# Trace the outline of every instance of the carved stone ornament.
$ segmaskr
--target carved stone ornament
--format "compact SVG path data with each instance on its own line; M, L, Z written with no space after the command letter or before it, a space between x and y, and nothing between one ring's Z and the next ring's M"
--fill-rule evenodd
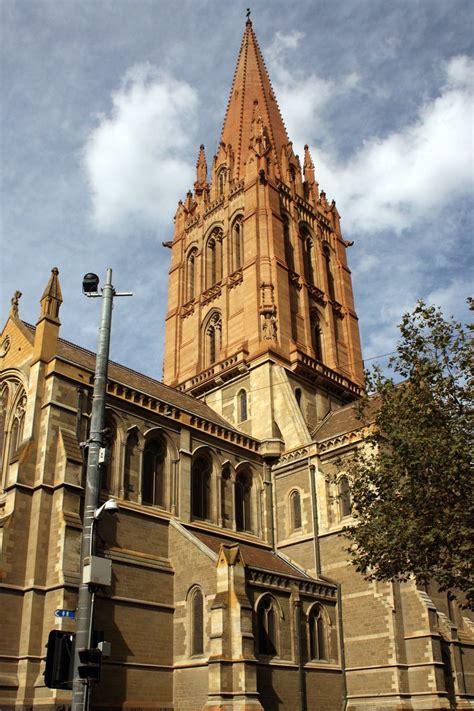
M11 346L11 340L9 336L7 335L2 342L0 346L0 357L4 357L8 352Z
M14 318L18 318L19 316L19 299L21 298L22 294L21 292L17 290L14 294L11 299L10 316Z
M274 312L262 312L262 324L263 338L266 340L276 340L277 334L277 320L276 316Z

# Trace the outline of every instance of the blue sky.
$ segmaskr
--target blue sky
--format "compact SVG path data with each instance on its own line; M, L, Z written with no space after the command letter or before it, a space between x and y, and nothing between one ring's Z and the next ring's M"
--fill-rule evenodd
M64 297L61 336L95 350L100 303L81 296L82 274L92 270L102 277L111 265L117 291L134 291L134 297L115 302L111 358L160 379L161 375L169 252L160 245L172 237L175 206L192 185L199 144L204 142L209 164L216 149L245 21L247 2L128 0L1 0L1 139L0 236L1 257L0 322L6 319L12 293L21 290L20 315L35 324L39 311L39 299L53 267L58 265ZM472 293L474 5L470 0L336 0L332 2L259 0L252 3L252 20L290 136L301 155L303 143L309 143L320 185L338 204L345 238L356 242L348 252L366 360L394 350L400 318L421 297L462 320L467 320L466 297Z

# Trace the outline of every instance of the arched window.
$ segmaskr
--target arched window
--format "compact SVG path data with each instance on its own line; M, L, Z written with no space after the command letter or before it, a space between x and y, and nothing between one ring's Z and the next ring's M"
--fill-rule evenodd
M144 451L143 460L142 499L142 504L164 506L164 467L166 452L165 445L161 438L153 437L146 442Z
M314 605L311 609L308 618L309 645L310 657L311 660L328 660L328 651L327 628L326 622L322 608L318 605Z
M191 596L191 622L190 626L191 638L191 643L190 647L192 656L201 655L204 653L204 600L202 591L198 588L195 588Z
M197 248L193 248L189 253L187 258L186 271L186 301L190 301L194 299L196 294L196 268Z
M209 288L222 280L222 231L219 229L214 229L207 242L206 249L206 288Z
M8 456L9 460L14 455L22 441L23 437L24 419L26 407L27 399L25 394L22 394L18 401L13 418L10 433L10 438Z
M208 457L204 455L198 455L192 464L191 481L191 503L192 517L200 519L207 519L209 516L209 502L210 490L211 468L211 463Z
M232 263L234 272L242 267L244 255L243 244L243 220L242 215L236 218L233 224L232 231Z
M274 656L278 654L278 610L275 601L271 595L266 595L259 603L257 611L257 629L258 654L269 656Z
M236 525L237 531L251 531L251 494L252 482L250 472L239 472L236 478L235 485L235 505Z
M205 353L206 365L209 366L216 362L221 348L222 328L222 319L219 312L214 312L211 316L207 323L207 326L205 330Z
M238 408L239 422L242 422L248 419L247 398L247 393L245 389L241 389L238 394Z
M319 317L317 313L313 311L310 316L311 340L312 345L316 359L322 361L323 359L322 336L322 332Z
M293 246L291 243L289 219L285 213L282 218L283 222L284 240L285 257L288 267L291 271L295 271L294 258L294 251Z
M341 516L343 518L351 515L352 511L352 505L350 487L349 481L347 476L343 475L339 480L338 484Z
M224 195L225 186L226 180L226 168L224 167L220 169L220 170L217 177L218 195L220 197Z
M228 522L231 518L231 513L232 497L230 492L231 490L231 481L230 483L231 475L229 463L222 468L221 479L221 517L223 526L228 526Z
M6 437L6 419L8 404L8 387L5 383L0 389L0 475L3 461L3 456L4 448Z
M331 255L329 246L326 244L323 249L323 253L325 262L326 274L328 289L328 293L330 300L334 301L336 297L335 296L335 290L334 279L332 271L331 262Z
M290 495L290 511L292 527L292 530L299 530L302 526L301 497L299 491L293 491Z
M111 491L113 486L112 481L115 457L116 431L116 426L112 417L108 412L106 415L104 433L104 443L107 453L107 459L105 464L101 468L101 489L105 491Z
M126 442L125 453L124 478L124 497L129 500L130 496L130 493L134 491L136 482L138 482L139 474L139 442L137 432L131 432L128 437Z
M302 239L304 262L304 273L306 281L311 285L315 285L315 264L314 245L312 237L307 227L300 225L300 234Z
M302 407L302 392L300 388L296 388L295 391L295 396L297 404L301 411Z

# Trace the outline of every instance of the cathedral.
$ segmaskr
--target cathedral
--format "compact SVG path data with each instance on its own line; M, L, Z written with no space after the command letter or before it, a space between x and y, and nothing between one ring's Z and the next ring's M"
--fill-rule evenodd
M194 185L177 207L170 265L163 383L114 362L109 363L106 410L107 456L102 464L101 501L116 500L119 513L97 522L98 555L111 561L111 584L96 587L94 629L111 647L102 659L101 680L93 686L91 708L98 711L258 711L418 710L474 708L474 625L454 596L408 582L367 582L350 563L341 531L351 520L351 483L340 462L364 441L365 432L352 407L363 389L363 364L347 252L352 243L343 238L337 206L320 190L308 145L301 160L293 151L251 22L247 19L216 155L208 168L204 146L199 148ZM42 296L36 326L22 320L17 291L0 338L0 707L1 711L66 711L71 706L71 690L45 685L46 646L51 629L75 632L74 617L55 617L55 610L75 610L79 583L85 463L96 355L60 337L61 291L58 268L53 269Z

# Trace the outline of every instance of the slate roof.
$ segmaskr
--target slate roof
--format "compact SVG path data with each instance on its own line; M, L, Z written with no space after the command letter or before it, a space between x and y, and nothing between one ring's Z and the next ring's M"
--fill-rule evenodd
M190 395L182 393L150 377L128 368L113 361L109 361L108 375L110 379L156 398L166 403L228 429L238 432L228 421L219 415L206 404ZM94 353L59 337L58 342L58 357L94 372L96 357ZM25 322L22 322L33 334L36 330L34 326Z
M379 401L374 397L370 402L365 416L367 421L360 420L357 416L357 403L351 403L333 411L331 411L312 433L312 436L316 442L321 442L334 437L352 432L362 428L369 422L373 422Z
M227 544L238 543L245 565L257 569L307 580L315 580L300 568L286 560L278 554L266 548L249 543L205 533L194 530L191 533L215 553L219 552L222 543Z

